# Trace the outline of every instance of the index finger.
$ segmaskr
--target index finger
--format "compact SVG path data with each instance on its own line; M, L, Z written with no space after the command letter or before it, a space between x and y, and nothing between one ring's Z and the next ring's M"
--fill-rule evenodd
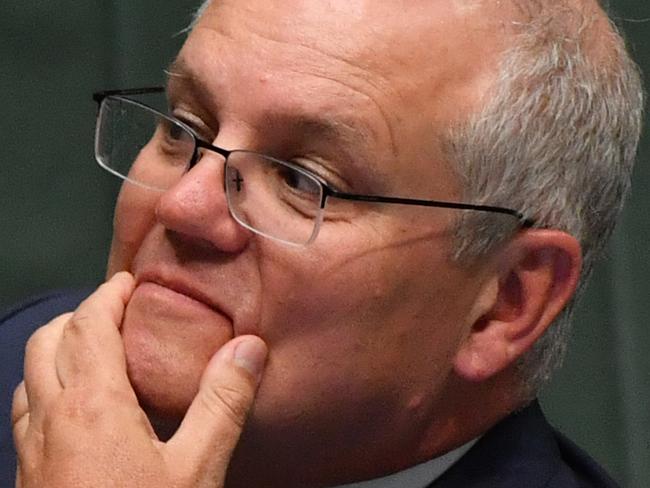
M128 273L121 272L115 275L108 281L102 285L78 307L65 325L61 342L57 355L57 369L60 380L64 387L79 383L89 382L98 383L119 379L128 383L123 346L119 331L126 306L134 288L133 277Z

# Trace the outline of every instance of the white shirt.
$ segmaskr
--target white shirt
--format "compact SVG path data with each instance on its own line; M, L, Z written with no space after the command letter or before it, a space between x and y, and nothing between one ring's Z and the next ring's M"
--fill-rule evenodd
M477 438L441 456L393 474L380 478L338 486L334 488L425 488L444 473L466 453L478 440Z

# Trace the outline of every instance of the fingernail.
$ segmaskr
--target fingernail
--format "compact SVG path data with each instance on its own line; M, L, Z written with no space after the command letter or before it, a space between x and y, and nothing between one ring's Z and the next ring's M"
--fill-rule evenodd
M260 338L251 336L240 341L235 348L234 355L234 361L236 365L243 368L249 372L259 381L264 368L268 352L266 345Z

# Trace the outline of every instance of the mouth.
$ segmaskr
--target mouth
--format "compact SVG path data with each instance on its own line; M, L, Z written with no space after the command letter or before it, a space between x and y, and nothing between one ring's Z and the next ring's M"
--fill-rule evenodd
M155 292L164 295L164 299L176 305L181 305L196 306L206 308L213 312L225 317L231 320L232 318L222 307L208 296L197 286L178 278L170 279L159 274L146 272L136 277L136 287L150 289Z

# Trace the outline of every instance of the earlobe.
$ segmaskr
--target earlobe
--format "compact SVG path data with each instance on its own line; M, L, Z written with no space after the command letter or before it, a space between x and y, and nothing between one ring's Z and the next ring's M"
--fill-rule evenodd
M475 320L454 360L454 368L457 374L467 380L476 382L483 381L508 368L538 340L569 301L576 289L581 269L581 252L579 242L567 233L556 230L534 229L522 233L512 240L501 253L497 275L493 281L497 287L496 296L490 308Z

